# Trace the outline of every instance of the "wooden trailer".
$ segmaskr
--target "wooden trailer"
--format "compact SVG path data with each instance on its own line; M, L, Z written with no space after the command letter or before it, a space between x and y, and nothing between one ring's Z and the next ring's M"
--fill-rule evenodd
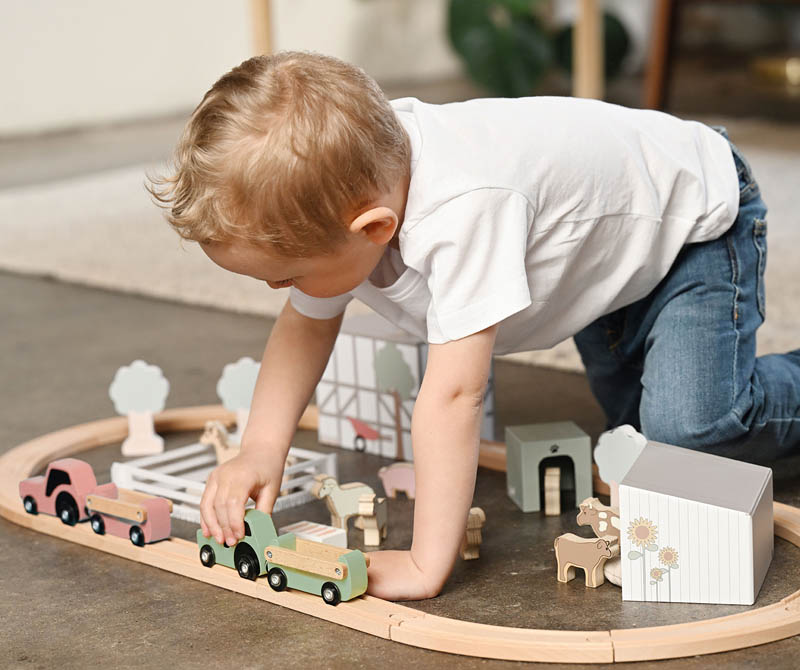
M269 586L274 590L281 591L288 587L320 595L326 604L335 605L342 601L348 601L364 593L367 587L367 570L369 563L368 557L360 551L328 546L317 542L301 539L292 534L278 536L274 543L266 547L265 552L268 568L267 577Z
M157 497L131 490L117 487L111 483L112 490L103 494L95 493L86 496L86 508L89 513L92 530L99 534L107 533L118 537L129 538L134 545L140 546L168 538L171 532L171 520L172 502L166 498Z

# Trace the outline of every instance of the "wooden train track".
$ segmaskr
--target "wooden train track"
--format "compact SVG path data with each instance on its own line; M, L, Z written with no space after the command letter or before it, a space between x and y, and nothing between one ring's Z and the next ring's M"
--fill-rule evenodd
M725 617L668 626L606 631L570 631L525 629L478 624L428 614L367 595L331 608L318 597L297 591L274 592L261 580L254 582L239 578L237 572L220 566L209 569L200 565L195 544L175 537L140 549L125 539L93 533L88 524L66 527L56 517L25 514L17 492L18 482L43 468L50 461L123 440L128 432L127 418L117 417L75 426L37 438L14 448L0 457L0 516L25 527L132 560L170 571L390 640L427 649L494 659L568 663L602 663L664 659L730 651L783 639L800 633L800 590L769 606ZM233 415L217 405L168 410L156 416L156 429L161 433L202 429L206 420L232 421ZM800 509L775 502L775 534L800 547ZM307 415L305 426L315 425L315 416Z

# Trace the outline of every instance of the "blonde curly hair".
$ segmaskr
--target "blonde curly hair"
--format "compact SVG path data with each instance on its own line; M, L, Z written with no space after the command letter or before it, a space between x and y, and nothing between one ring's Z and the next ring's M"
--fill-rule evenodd
M174 155L171 175L148 177L147 189L167 214L167 219L182 238L202 242L240 240L267 245L271 251L287 258L328 252L345 238L348 221L376 197L387 192L409 172L410 142L388 101L374 80L359 68L332 57L309 52L286 52L250 58L220 78L205 95L186 125Z

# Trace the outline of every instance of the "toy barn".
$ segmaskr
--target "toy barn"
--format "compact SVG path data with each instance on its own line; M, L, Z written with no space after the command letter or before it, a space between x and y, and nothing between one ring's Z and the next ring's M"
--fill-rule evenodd
M771 469L655 442L648 442L621 483L619 489L621 530L622 590L624 600L752 605L755 601L773 556L773 505Z

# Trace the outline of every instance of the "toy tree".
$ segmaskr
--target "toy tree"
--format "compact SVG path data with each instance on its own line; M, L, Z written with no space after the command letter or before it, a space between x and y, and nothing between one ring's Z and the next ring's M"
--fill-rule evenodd
M109 388L109 395L118 414L127 415L129 426L129 434L122 445L122 454L126 456L148 455L162 452L164 448L164 439L154 431L153 413L163 410L169 390L169 384L158 366L148 364L141 360L136 360L129 365L119 368Z
M601 434L594 452L594 459L598 466L600 478L609 485L611 492L611 507L618 508L619 504L618 494L619 484L628 472L646 445L648 440L630 425L624 425Z
M236 420L237 428L236 432L232 437L240 443L247 423L251 404L256 382L261 365L249 357L242 357L237 362L226 365L216 387L218 396L225 408L236 413Z
M395 344L388 341L385 346L376 353L374 363L378 390L391 395L394 400L394 414L396 437L396 459L404 459L403 447L402 408L403 401L410 399L412 391L416 386L416 381L408 364Z

